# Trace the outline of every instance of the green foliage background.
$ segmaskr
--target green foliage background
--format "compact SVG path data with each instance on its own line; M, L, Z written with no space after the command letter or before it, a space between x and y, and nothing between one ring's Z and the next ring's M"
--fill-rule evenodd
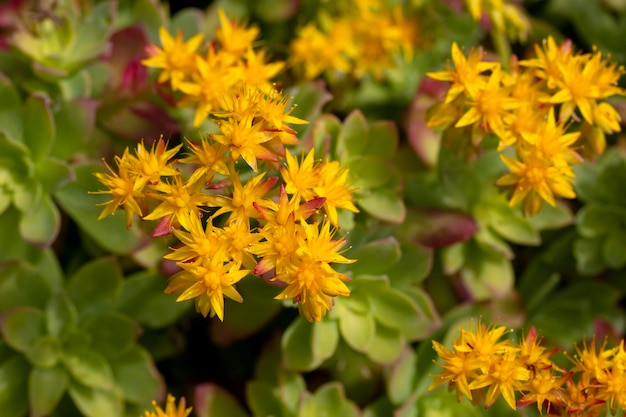
M279 59L299 22L313 17L319 2L308 0L217 1L197 8L171 7L153 0L67 2L63 14L47 20L35 14L52 5L41 1L41 10L18 11L28 4L17 1L0 6L25 25L3 27L2 38L9 44L0 50L0 411L3 417L138 416L168 391L188 399L198 417L437 416L517 416L501 402L484 411L442 390L427 391L436 368L430 339L448 343L471 316L525 330L535 325L547 345L568 350L585 336L606 335L612 345L623 337L626 281L626 158L622 136L611 137L608 152L576 169L577 200L544 209L536 218L526 218L492 185L505 168L487 139L480 157L468 162L441 145L442 139L420 129L429 100L418 88L426 72L445 67L452 40L469 47L482 43L490 47L486 32L463 11L454 12L444 1L411 0L403 6L420 17L432 44L378 79L366 77L340 89L320 82L298 83L288 72L281 81L298 106L293 114L312 122L298 128L300 138L351 169L361 213L341 212L341 226L349 232L350 250L344 254L358 262L336 268L352 277L350 297L337 299L334 309L319 323L307 323L295 310L272 299L276 290L260 280L244 280L238 288L246 303L228 303L225 322L201 318L189 305L164 294L167 266L160 263L170 241L149 238L150 226L138 222L128 231L121 213L98 221L102 198L87 193L101 188L93 173L104 170L100 158L110 158L143 138L153 140L164 134L172 142L197 135L188 110L169 107L154 86L154 75L143 81L140 74L124 85L124 71L136 70L146 44L158 42L158 28L181 29L188 36L201 31L212 39L220 5L230 18L245 18L261 27L264 45ZM589 50L593 45L625 64L626 3L619 1L526 1L533 22L530 43L549 35L573 38L578 47ZM523 56L529 45L513 44L514 50ZM624 116L624 101L614 102ZM519 414L535 415L530 407Z

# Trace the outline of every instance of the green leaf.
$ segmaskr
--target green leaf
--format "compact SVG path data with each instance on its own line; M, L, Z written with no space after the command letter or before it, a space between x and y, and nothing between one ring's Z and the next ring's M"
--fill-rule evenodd
M131 349L135 342L139 330L133 321L129 318L116 312L110 312L94 316L81 325L84 331L90 335L93 348L108 359L112 359L125 354Z
M48 157L38 162L35 167L36 171L36 176L43 186L43 192L49 194L54 192L59 188L74 180L74 172L70 165L63 161L52 157Z
M45 369L37 368L33 368L30 373L28 383L28 394L31 413L31 417L42 417L50 415L57 405L66 391L69 384L69 380L66 371L59 367Z
M311 133L316 157L322 157L328 155L333 159L337 159L336 152L337 140L341 127L341 122L335 115L329 114L324 114L314 120Z
M314 358L318 360L325 360L331 357L336 351L339 340L339 332L337 322L326 317L321 320L321 321L313 323L312 338L312 353Z
M196 386L195 392L194 409L198 417L226 416L231 417L247 417L248 415L240 404L235 399L232 395L215 384L209 383Z
M53 368L59 361L62 354L62 346L58 340L49 335L43 335L36 340L25 352L25 354L30 363L39 368Z
M406 344L406 341L401 332L396 328L383 325L379 322L377 322L375 331L371 342L367 348L367 354L375 362L383 364L388 364L397 359L400 355Z
M393 223L402 223L406 216L406 208L403 200L397 191L387 189L383 188L370 190L368 194L358 197L357 205L366 212L379 219Z
M377 121L371 124L370 123L367 146L364 152L365 155L375 155L384 159L389 159L393 157L397 151L399 139L398 138L398 133L396 124L390 121Z
M570 284L551 296L549 301L538 307L534 315L528 319L528 326L536 326L546 338L556 342L563 346L571 346L584 335L593 333L594 322L600 318L611 321L621 322L624 318L624 313L619 309L618 304L620 297L620 291L608 284L598 281L583 281Z
M358 260L353 264L349 265L348 268L354 276L365 274L373 275L386 272L390 268L397 263L401 256L400 243L393 237L386 238L370 242L365 245L350 251L345 255L349 258Z
M246 400L254 416L261 416L286 417L283 408L282 402L273 386L267 382L261 381L252 381L246 385Z
M284 408L287 409L289 414L295 414L300 404L302 394L306 391L306 383L303 376L297 372L287 370L280 368L277 377L278 392Z
M20 97L16 89L9 78L4 74L0 72L0 132L4 131L7 136L13 140L17 141L21 141L23 136L22 109L22 105Z
M374 188L383 186L391 179L393 172L393 168L389 162L375 155L368 155L364 156L357 156L349 160L348 166L352 180L352 185L357 188Z
M76 309L65 293L60 293L51 298L45 310L46 318L46 328L48 333L56 338L60 338L63 339L67 334L75 329L78 319L78 317Z
M111 390L114 385L113 373L109 362L100 354L94 350L84 346L70 346L64 352L62 359L66 369L75 380L86 387L107 390Z
M620 207L605 205L595 203L591 203L583 206L576 216L576 229L584 238L596 238L607 235L614 230L623 228L626 223L626 210Z
M67 285L67 292L79 312L100 310L110 307L119 293L121 289L123 277L119 266L114 257L105 257L90 262L84 265L73 275L70 278Z
M314 395L315 401L315 412L314 416L345 416L344 412L344 404L346 401L343 387L340 383L334 382L330 382L325 384L316 391Z
M204 14L200 9L190 7L182 9L175 13L170 22L169 33L174 34L178 33L180 31L183 33L186 40L199 33L203 32L202 25Z
M401 255L400 259L397 263L387 270L388 275L392 286L413 285L419 285L428 275L432 267L433 250L422 246L410 243L403 243L400 245Z
M23 239L32 244L42 247L48 247L56 240L61 226L61 217L58 209L48 194L42 194L41 199L33 206L29 210L24 212L19 222L19 231Z
M3 338L10 347L19 352L24 352L34 344L34 342L44 334L44 317L42 312L38 309L28 306L18 307L8 312L4 316L0 326Z
M116 309L130 316L144 326L151 328L160 328L165 327L175 322L192 307L194 301L175 302L176 298L169 294L164 293L166 277L158 271L152 270L144 270L128 276L123 282L122 288L116 303ZM231 318L233 304L229 308L229 321Z
M341 308L338 302L335 307L339 321L339 329L343 338L348 345L358 352L365 352L369 349L369 345L373 340L376 329L376 324L373 316L368 313L357 312L346 306Z
M18 261L0 263L0 292L3 296L0 299L0 311L4 311L14 307L26 305L35 307L44 308L51 294L51 290L48 284L42 277L39 271L32 266L24 262Z
M602 253L603 239L599 238L588 239L580 238L574 242L573 252L576 259L576 266L579 273L583 275L594 275L603 271L607 267L605 266Z
M85 417L104 417L119 416L123 415L123 401L121 393L111 390L104 390L87 387L75 382L71 382L69 389L69 394L76 406Z
M111 360L111 365L114 377L118 385L122 389L124 398L126 401L139 404L145 404L156 398L158 394L163 388L163 380L157 369L149 352L139 345L133 345L126 353Z
M337 152L337 156L340 161L346 161L353 157L363 155L368 143L368 132L369 128L366 120L363 114L358 110L353 110L345 119L338 137Z
M283 309L282 305L274 300L276 293L276 287L269 285L263 280L256 277L250 277L241 281L237 285L237 289L244 299L244 303L239 303L231 302L226 304L226 320L214 324L211 328L211 335L213 340L221 344L228 344L245 338L256 333L266 325ZM168 302L172 303L173 299L171 297Z
M534 228L529 220L516 213L509 207L503 204L494 205L489 206L486 210L486 218L481 219L500 235L510 242L525 245L538 245L541 241L538 231Z
M80 228L106 250L112 253L121 254L127 254L138 246L142 237L136 227L133 231L126 230L124 214L119 212L115 215L98 220L101 210L96 204L107 201L106 196L99 196L89 195L88 191L95 191L104 188L92 173L103 170L100 166L95 164L75 165L76 181L69 183L54 194L60 206L78 224Z
M441 388L426 395L420 396L417 402L417 415L428 417L444 417L453 416L476 417L483 417L481 408L473 405L468 401L457 402L455 394Z
M626 265L626 230L618 228L610 232L604 242L602 249L603 257L608 267L615 269L620 269Z
M27 395L28 385L27 383L30 367L24 358L20 355L15 355L10 358L0 363L0 407L3 417L22 417L27 414L29 405Z
M386 391L389 398L393 404L398 406L402 404L412 395L416 388L417 376L417 356L412 349L405 348L402 354L397 361L392 364L389 369L389 373L386 379Z
M502 255L486 251L470 241L466 248L467 250L466 256L467 262L466 266L461 271L461 275L463 282L472 295L477 299L481 299L500 298L509 293L514 285L514 274L511 262Z
M58 133L58 140L55 141L51 154L62 160L68 160L78 152L84 150L88 141L91 137L95 121L95 115L97 107L97 103L95 100L82 97L69 101L62 101L59 106L54 115Z
M371 295L369 299L370 303L371 311L377 321L393 329L397 329L404 334L411 333L411 329L424 317L418 306L414 303L412 299L400 291L390 288L383 290Z
M26 99L24 106L24 113L23 117L24 125L23 138L24 142L30 150L33 160L36 162L43 160L49 153L52 147L56 137L56 133L54 119L50 108L51 104L51 99L45 95L39 93L35 93Z
M322 362L313 356L312 347L312 333L313 325L301 317L297 317L289 326L283 335L281 342L281 346L283 354L283 364L288 369L296 371L307 371L316 368Z

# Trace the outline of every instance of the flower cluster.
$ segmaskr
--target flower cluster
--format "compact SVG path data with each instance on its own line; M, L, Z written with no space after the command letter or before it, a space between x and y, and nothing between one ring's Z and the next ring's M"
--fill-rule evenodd
M470 130L474 144L479 143L485 133L495 134L499 139L499 151L512 146L515 155L502 154L502 159L511 172L500 178L496 184L511 191L511 206L521 202L524 213L534 215L540 210L544 201L554 206L556 197L574 198L572 164L580 162L585 154L594 155L604 150L605 134L620 131L620 116L610 104L602 100L614 95L624 95L625 91L616 85L625 69L603 59L601 53L575 53L570 42L565 42L559 46L551 37L541 45L535 45L536 57L520 61L512 59L510 71L505 70L500 63L483 61L484 54L481 49L472 49L466 57L456 43L452 45L452 59L454 68L428 74L431 78L451 83L444 101L436 105L428 120L429 127L466 128Z
M184 398L180 399L178 406L176 406L175 401L175 397L168 393L165 409L164 411L160 406L157 405L156 401L153 401L153 405L154 411L145 411L144 416L142 417L187 417L191 413L192 409L191 407L185 409L186 403Z
M433 340L433 346L442 363L437 363L445 369L435 377L430 390L444 384L456 391L458 401L465 396L476 405L484 401L485 407L490 407L500 395L512 409L536 403L540 412L546 411L550 414L591 417L602 416L607 407L614 413L618 407L626 409L626 353L623 339L617 347L606 349L606 341L598 350L595 339L576 348L577 355L572 359L573 365L572 369L564 369L556 365L550 358L557 350L547 351L538 338L534 326L519 344L503 338L508 331L505 327L487 326L478 320L475 329L469 330L461 329L461 333L450 350ZM518 400L515 393L520 393Z
M209 44L205 55L197 52L203 41L203 34L198 34L185 42L181 31L174 38L163 28L159 29L162 47L151 45L148 50L149 57L141 62L146 66L161 69L157 81L169 85L174 92L182 93L182 98L178 104L187 107L196 107L194 126L198 126L215 110L220 108L220 100L224 92L239 83L265 91L271 88L270 80L283 69L285 63L277 61L270 63L264 50L254 50L253 45L259 33L259 28L230 21L220 8L219 13L221 28L216 29L216 41Z
M499 33L505 33L512 40L518 40L525 41L530 30L530 22L523 9L509 0L464 0L469 11L475 21L479 21L484 13L488 18L494 30Z
M162 138L154 142L150 151L140 142L133 156L127 148L121 157L115 157L116 169L106 164L109 173L96 173L97 178L109 189L94 193L111 195L100 217L108 216L121 207L125 210L127 227L131 227L135 214L144 220L160 221L153 233L155 237L173 233L180 242L165 258L176 262L181 269L170 278L165 292L179 294L178 301L195 299L197 310L204 315L216 315L223 321L225 297L239 302L244 301L234 285L249 274L259 275L284 288L276 299L293 299L307 320L319 320L333 306L333 297L350 295L350 291L344 282L348 277L335 271L330 264L353 262L340 254L346 243L346 238L334 239L339 223L337 209L357 210L352 201L353 190L349 183L349 173L334 160L316 161L312 150L299 162L284 146L298 143L295 130L287 124L307 123L289 114L293 108L287 108L288 99L268 84L250 84L240 81L224 89L208 111L220 131L201 138L199 143L189 142L188 152L180 158L181 144L169 150ZM180 77L170 68L163 68L164 79L184 87L187 76ZM172 63L176 54L165 42L162 59ZM277 188L278 176L265 176L271 170L280 171L283 181ZM223 23L222 33L235 31L235 26ZM282 166L281 160L286 156L287 164Z
M291 43L291 63L295 65L304 79L313 79L324 73L332 80L334 72L349 73L360 79L367 72L379 77L383 70L394 66L394 55L403 54L406 59L412 59L414 48L417 42L417 23L413 20L407 19L401 5L395 5L392 9L382 0L348 0L334 4L337 10L331 11L322 10L319 14L317 23L310 22L299 29L297 36Z

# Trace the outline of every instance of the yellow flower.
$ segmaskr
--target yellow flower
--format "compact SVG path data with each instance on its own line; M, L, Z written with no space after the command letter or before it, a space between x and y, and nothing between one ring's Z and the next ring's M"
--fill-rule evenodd
M522 387L521 383L529 380L531 376L529 371L518 359L516 354L510 350L505 353L497 356L489 362L487 370L476 378L468 387L473 390L486 387L489 387L485 398L485 408L490 407L501 394L510 407L515 410L516 406L515 391Z
M178 262L178 264L183 270L173 275L168 281L168 285L165 292L171 294L179 294L177 302L195 298L196 309L205 317L209 314L216 315L223 321L224 315L224 296L238 302L243 302L242 298L233 285L249 274L250 270L243 270L234 262L230 262L230 256L226 253L226 249L222 247L211 259L204 258L192 263Z
M200 191L204 184L201 182L192 183L184 182L180 174L173 177L173 181L169 182L161 182L153 188L158 193L150 193L151 196L162 201L151 213L144 217L144 220L155 220L170 216L169 225L177 222L187 230L190 230L189 215L192 213L199 216L201 211L201 207L205 206L210 200L210 196L204 194Z
M445 369L439 374L434 376L434 380L428 389L431 390L443 384L448 383L450 388L456 389L457 400L461 401L461 395L465 395L468 399L473 400L472 392L468 385L478 374L478 370L480 366L480 362L471 354L454 349L451 351L438 342L433 340L432 345L442 363L434 362Z
M297 234L298 242L298 248L295 255L302 256L307 256L316 262L324 262L328 264L337 263L351 264L355 262L355 260L348 259L340 254L341 249L346 245L347 241L345 238L333 240L336 229L332 231L330 222L324 221L320 226L316 223L310 224L306 223L302 225L302 233Z
M461 127L473 124L479 124L486 131L495 133L501 137L507 137L507 129L504 123L504 118L508 115L510 110L515 108L519 105L516 99L510 97L509 91L501 85L502 72L499 68L495 68L491 74L486 84L476 89L471 95L471 99L467 103L471 108L456 122L455 127Z
M338 296L348 296L350 291L343 281L348 281L348 277L335 271L326 263L317 261L307 256L297 256L287 267L286 272L276 276L276 279L288 285L276 298L280 300L293 299L298 305L300 313L309 321L319 321L334 304L333 297Z
M173 232L182 245L172 249L172 252L164 256L165 259L174 260L180 262L194 262L202 259L214 257L220 248L223 241L223 234L221 229L213 226L212 216L208 218L205 227L203 228L201 220L196 214L190 212L187 224L189 228L188 231L176 230Z
M610 65L603 61L600 52L590 55L582 55L568 61L560 67L560 78L557 82L558 91L546 101L556 104L561 104L560 120L568 120L576 106L589 124L594 124L593 111L595 100L605 98L615 94L624 94L624 90L616 85L624 71L622 67L617 68L614 64Z
M229 174L228 168L225 162L225 155L227 148L220 144L215 144L211 143L210 138L205 136L201 138L200 144L189 142L191 154L186 157L178 161L183 164L198 164L188 181L192 184L201 179L207 184L211 182L215 173L221 174L225 176Z
M220 207L214 215L218 216L225 213L232 213L230 219L238 218L243 221L248 222L250 218L260 218L260 214L257 207L267 207L269 203L264 198L267 193L273 188L279 177L271 177L264 180L265 172L249 180L243 186L238 174L235 173L230 176L233 187L232 196L216 196L211 198L211 205Z
M451 82L452 84L446 95L445 102L450 103L462 93L466 94L472 98L478 90L484 88L487 82L486 77L482 74L487 71L493 71L501 65L495 62L481 62L485 52L480 48L470 50L467 59L455 41L452 45L452 58L454 69L436 72L430 72L425 75L436 80Z
M277 162L276 156L262 145L273 137L273 136L263 131L261 123L255 123L254 119L249 115L238 120L232 119L222 121L219 123L221 134L211 134L210 137L217 142L227 147L230 151L232 160L235 161L240 157L255 171L257 171L257 159Z
M194 127L198 126L214 111L219 109L219 99L224 93L236 80L235 78L230 75L230 69L234 64L231 58L224 54L216 52L214 48L210 46L205 57L197 56L195 60L195 71L192 72L189 80L180 83L178 89L185 94L179 103L181 107L191 106L195 106L196 110L193 123Z
M353 203L353 195L354 189L350 186L348 177L349 173L348 168L341 168L338 161L326 161L316 167L315 173L317 179L317 183L313 189L315 196L325 198L323 207L332 225L338 226L338 216L337 209L340 208L348 210L355 213L360 212Z
M137 145L136 154L137 162L133 165L137 173L139 180L154 185L158 184L162 176L173 176L178 174L178 171L174 168L171 160L177 153L182 146L181 144L171 149L167 150L167 143L161 138L153 143L150 151L146 150L143 141Z
M314 166L314 149L311 149L305 158L303 153L300 163L287 149L286 158L287 165L280 168L281 175L285 183L285 189L288 194L297 195L306 201L310 200L316 197L313 191L313 187L317 186L318 180Z
M146 59L142 60L142 64L149 67L161 68L161 72L158 77L158 81L162 83L169 81L174 90L178 89L180 83L189 77L196 67L196 50L203 39L203 34L197 34L184 43L182 30L178 32L174 40L165 28L161 27L159 32L162 48L152 44L149 50L150 57Z
M234 21L229 20L222 8L219 8L218 13L221 27L216 29L215 32L216 37L219 42L222 49L232 55L239 56L252 47L253 43L259 34L259 30L257 26L246 27L246 24L240 24Z
M266 84L284 68L284 62L279 61L269 62L269 58L265 57L265 51L262 50L256 51L251 48L248 48L240 61L232 68L231 73L238 81L242 81L246 84L252 86L262 86Z
M290 61L298 68L303 68L303 78L310 81L326 71L340 71L346 73L350 72L351 66L345 55L344 50L346 49L344 44L350 39L341 22L337 22L328 35L319 30L315 25L310 23L298 29L296 38L291 42L290 49Z
M254 272L257 275L262 275L274 269L276 274L281 274L285 272L291 264L298 247L298 234L301 233L301 225L296 222L294 213L290 211L283 223L276 225L269 223L258 231L264 240L253 245L249 250L254 254L262 258L255 267Z
M165 409L164 411L160 406L157 405L156 401L152 402L155 411L145 411L144 416L142 417L186 417L191 413L192 408L185 408L186 404L184 397L180 399L178 406L176 406L175 401L175 397L168 393Z
M131 155L126 148L122 157L115 157L118 172L116 172L103 160L106 167L110 174L102 173L96 173L94 174L102 184L109 189L106 191L101 191L89 192L92 194L110 194L112 198L108 201L99 205L105 206L103 210L98 218L99 220L107 216L115 213L118 207L122 207L125 211L126 228L131 228L134 213L141 217L142 211L139 204L144 196L142 192L145 182L139 181L136 175L133 168L137 163L137 159Z

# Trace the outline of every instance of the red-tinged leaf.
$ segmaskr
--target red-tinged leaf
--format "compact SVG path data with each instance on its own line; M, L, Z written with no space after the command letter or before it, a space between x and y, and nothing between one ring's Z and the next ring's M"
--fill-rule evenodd
M426 247L435 248L439 248L449 246L469 239L478 231L478 226L475 220L470 216L466 214L442 209L436 209L417 209L412 217L415 222L413 231L415 240Z
M428 166L434 166L437 161L441 140L441 135L432 129L427 127L425 118L427 110L435 103L442 99L447 89L447 84L439 81L433 80L428 78L424 78L411 104L405 120L405 127L410 145L420 159Z

